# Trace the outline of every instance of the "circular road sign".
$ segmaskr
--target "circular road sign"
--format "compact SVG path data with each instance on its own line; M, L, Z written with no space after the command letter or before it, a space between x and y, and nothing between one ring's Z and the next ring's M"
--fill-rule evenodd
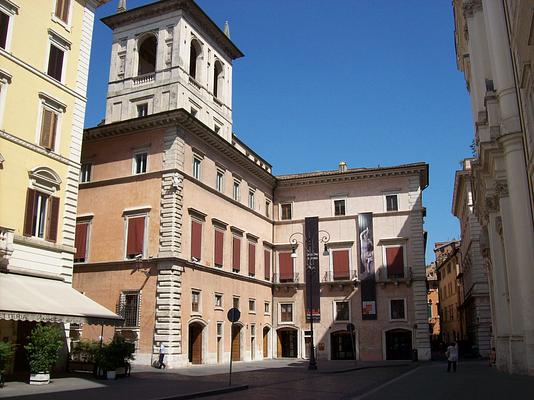
M236 308L232 308L228 311L227 316L229 321L233 323L239 321L240 315L241 315L240 311Z

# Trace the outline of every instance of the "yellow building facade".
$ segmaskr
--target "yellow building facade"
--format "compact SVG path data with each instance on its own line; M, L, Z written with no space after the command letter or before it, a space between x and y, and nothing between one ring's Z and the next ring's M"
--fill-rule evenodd
M100 317L113 316L71 288L76 215L82 134L85 113L89 62L95 8L109 0L0 0L0 293L0 339L21 344L36 322L73 323L89 322L83 317L82 304L92 309L87 315L102 313ZM69 303L69 295L75 307L69 310L47 303L54 294L67 290L58 303ZM25 363L23 352L18 350L15 360L15 370Z

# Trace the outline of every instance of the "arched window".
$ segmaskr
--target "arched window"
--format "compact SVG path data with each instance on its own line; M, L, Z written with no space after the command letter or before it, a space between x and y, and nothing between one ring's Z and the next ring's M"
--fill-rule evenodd
M148 35L139 42L138 53L139 58L138 65L138 75L142 75L155 72L156 66L157 42L157 38L153 35Z
M213 93L214 97L219 98L222 94L223 78L223 68L221 62L217 60L214 65L213 87Z
M201 49L200 45L197 40L192 39L190 47L189 71L190 76L194 79L198 79L199 65L200 58L201 54Z

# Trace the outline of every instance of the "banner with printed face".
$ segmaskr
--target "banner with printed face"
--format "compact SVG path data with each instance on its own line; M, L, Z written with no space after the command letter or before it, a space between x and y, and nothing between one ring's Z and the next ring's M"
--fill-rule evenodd
M359 275L361 283L362 317L363 320L372 320L377 319L376 292L375 279L374 245L373 230L373 213L363 213L358 215L359 258Z
M309 321L313 315L313 321L320 321L320 285L319 262L319 242L318 221L318 217L306 217L305 222L305 267L306 295L306 320Z

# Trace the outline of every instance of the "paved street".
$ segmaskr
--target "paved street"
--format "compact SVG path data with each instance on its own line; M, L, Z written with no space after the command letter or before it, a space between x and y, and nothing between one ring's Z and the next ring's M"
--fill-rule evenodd
M426 399L431 392L433 400L446 399L491 399L505 396L514 399L534 399L534 377L510 376L488 367L486 361L472 361L461 363L456 374L445 372L446 364L441 362L429 363L361 363L357 365L363 369L353 370L353 363L337 362L321 362L319 371L311 372L306 369L306 363L280 360L273 360L264 362L236 363L233 384L248 384L250 389L221 395L215 395L207 398L224 400L233 399L289 399L293 400L316 399L326 400L333 399L388 399ZM78 399L150 400L177 397L190 393L228 387L227 366L200 366L180 370L162 371L146 368L137 368L130 378L114 381L96 380L80 376L55 379L53 383L47 386L37 387L11 381L0 392L0 398L52 400Z

